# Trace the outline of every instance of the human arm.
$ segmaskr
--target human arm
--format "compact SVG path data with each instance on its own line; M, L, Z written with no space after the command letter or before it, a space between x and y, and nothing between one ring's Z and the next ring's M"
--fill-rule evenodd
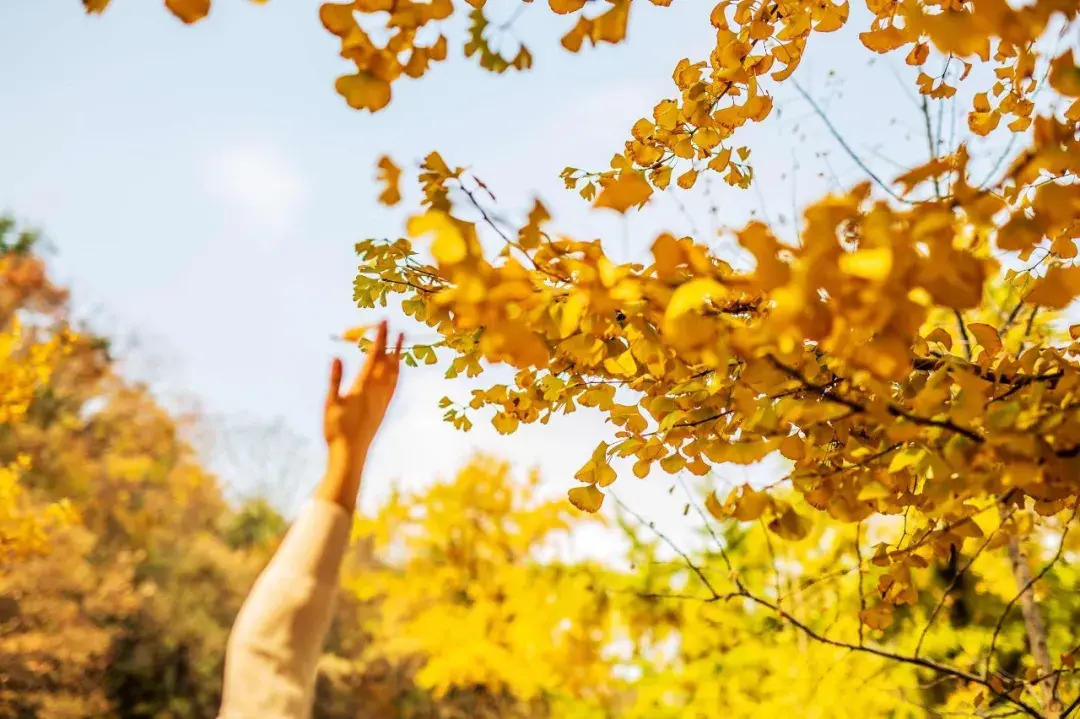
M363 369L346 393L341 391L343 368L340 360L333 360L324 414L324 433L327 449L327 467L312 499L305 505L271 561L256 582L239 613L227 644L221 719L291 719L310 716L318 663L331 622L341 563L348 543L350 524L368 451L396 388L402 339L399 335L395 350L387 353L387 325L383 322Z

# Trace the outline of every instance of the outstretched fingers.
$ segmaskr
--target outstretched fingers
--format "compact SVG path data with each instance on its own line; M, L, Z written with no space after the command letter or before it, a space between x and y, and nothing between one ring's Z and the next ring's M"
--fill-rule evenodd
M388 355L387 360L391 384L396 384L397 379L399 372L404 340L404 333L399 333L395 345L393 352Z
M327 406L334 404L340 399L340 391L343 374L343 364L340 358L335 357L332 362L330 373L328 393L326 399Z
M355 379L349 392L355 393L360 391L365 384L375 375L385 356L387 343L388 323L384 320L379 323L376 338L370 349L363 367Z
M386 353L388 334L388 323L385 319L379 323L375 341L371 351L372 355L376 357L380 357Z

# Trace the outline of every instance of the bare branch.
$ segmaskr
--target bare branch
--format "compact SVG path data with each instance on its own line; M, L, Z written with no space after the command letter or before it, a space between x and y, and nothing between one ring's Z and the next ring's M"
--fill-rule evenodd
M949 595L957 585L961 579L991 542L1009 517L1016 511L1013 506L1006 517L1002 519L1002 524L987 536L985 540L972 555L962 568L957 571L949 585L944 591L940 599L929 616L916 644L913 655L917 657L920 653L922 645L927 634Z
M700 506L694 499L682 476L678 474L677 478L687 496L688 501L702 520L706 529L714 541L724 563L728 570L733 582L741 590L745 590L735 571L734 566L729 556L723 543L714 531L708 516Z
M798 619L779 605L743 589L721 594L717 592L700 567L692 561L688 555L657 529L653 523L648 523L616 497L618 505L651 530L683 559L689 569L695 573L712 595L704 599L687 595L665 595L649 592L648 598L689 599L708 602L728 601L732 599L743 598L772 611L808 637L822 644L867 654L902 663L927 669L951 678L981 685L991 694L1010 703L1023 713L1029 716L1042 719L1042 715L1033 707L1022 700L995 689L986 678L964 670L921 657L910 657L870 645L858 645L828 637ZM1080 698L1074 704L1080 705Z
M689 569L696 574L711 595L710 600L717 600L724 596L717 591L702 569L690 559L689 555L675 544L672 540L655 527L654 523L646 522L643 517L628 506L610 491L607 495L612 497L619 507L632 516L642 524L649 527L656 535L683 559Z
M853 161L880 187L890 196L897 201L910 205L910 201L903 198L895 193L892 188L873 172L854 151L847 143L819 106L809 95L799 83L793 81L794 87L810 105L826 126L830 133L837 141Z

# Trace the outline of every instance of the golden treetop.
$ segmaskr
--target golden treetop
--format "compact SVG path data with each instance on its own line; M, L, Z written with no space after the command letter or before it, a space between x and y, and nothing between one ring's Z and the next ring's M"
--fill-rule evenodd
M458 472L456 477L419 492L396 492L373 519L356 524L354 535L380 558L374 566L361 566L347 573L344 586L360 601L380 600L379 610L367 628L372 638L366 649L369 659L425 657L416 682L440 697L458 688L480 686L498 696L502 691L526 704L554 694L588 697L603 696L611 680L600 657L607 640L603 597L590 590L589 576L558 563L558 540L567 541L572 519L564 502L538 501L535 495L540 476L533 472L525 482L511 481L509 464L477 457Z

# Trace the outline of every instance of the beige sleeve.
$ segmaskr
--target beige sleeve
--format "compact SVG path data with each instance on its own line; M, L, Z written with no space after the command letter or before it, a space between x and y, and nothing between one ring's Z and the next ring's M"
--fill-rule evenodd
M305 719L310 716L318 663L331 622L338 585L340 567L349 538L350 518L344 509L333 503L315 499L305 505L274 556L256 582L238 614L228 641L220 719Z

